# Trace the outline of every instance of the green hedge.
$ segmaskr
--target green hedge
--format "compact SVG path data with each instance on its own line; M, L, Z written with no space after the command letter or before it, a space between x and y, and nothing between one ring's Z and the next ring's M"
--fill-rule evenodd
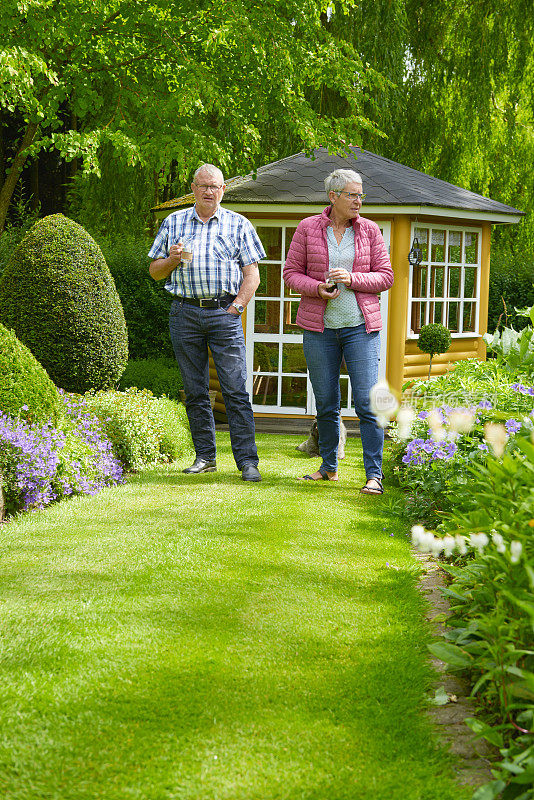
M130 360L120 380L119 389L124 390L131 387L150 390L157 397L164 395L172 399L180 400L180 391L183 387L181 373L175 360L168 358Z
M156 359L162 357L173 358L173 352L169 334L169 310L172 299L165 290L163 281L157 282L150 277L148 271L149 260L146 255L153 241L142 235L129 237L123 235L107 237L96 237L103 252L112 275L124 310L128 329L129 358L133 360L146 359Z

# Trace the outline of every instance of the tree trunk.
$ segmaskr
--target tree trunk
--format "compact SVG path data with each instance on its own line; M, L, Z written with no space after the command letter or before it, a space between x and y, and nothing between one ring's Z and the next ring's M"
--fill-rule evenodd
M27 151L33 142L40 126L36 123L32 123L27 126L20 146L15 156L9 169L5 180L0 191L0 233L3 232L11 199L24 165L28 156Z
M36 156L31 163L30 179L31 193L31 207L33 211L38 211L40 202L39 195L39 160Z

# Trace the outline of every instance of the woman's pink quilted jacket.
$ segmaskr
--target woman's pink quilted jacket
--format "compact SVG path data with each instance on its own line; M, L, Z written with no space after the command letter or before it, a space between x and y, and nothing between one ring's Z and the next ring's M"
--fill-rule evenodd
M324 281L324 275L328 268L328 250L326 234L331 208L330 206L320 214L305 219L299 224L293 237L285 263L283 274L285 284L302 295L295 322L302 328L314 331L324 331L324 314L327 302L318 296L318 284ZM386 247L378 226L375 222L359 216L352 221L355 237L355 257L352 269L352 286L365 320L366 332L380 331L382 327L378 293L389 289L393 284L394 276Z

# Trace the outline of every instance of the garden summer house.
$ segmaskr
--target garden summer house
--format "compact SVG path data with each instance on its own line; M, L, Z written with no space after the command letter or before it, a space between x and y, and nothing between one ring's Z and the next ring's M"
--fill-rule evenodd
M266 259L260 263L261 284L243 316L247 350L248 387L256 416L313 417L316 408L302 350L302 331L294 324L299 297L283 284L282 270L291 239L299 220L322 211L327 204L324 186L324 178L336 168L354 169L361 174L366 197L361 215L378 222L388 247L395 276L394 286L380 296L383 322L380 373L398 391L408 379L424 377L428 371L428 357L417 349L417 338L423 324L441 322L451 330L452 343L448 353L433 358L433 374L443 374L458 360L486 356L482 337L487 327L491 225L520 222L523 212L359 148L351 147L353 155L345 157L330 154L325 148L315 149L313 158L300 153L259 168L255 179L252 174L229 180L222 205L247 217L255 226L266 250ZM158 223L174 211L194 204L193 194L153 207ZM341 375L343 417L354 417L348 375ZM408 257L416 237L422 252L421 264L412 266ZM218 392L214 410L218 417L224 414L223 398ZM212 388L219 388L213 365L210 380Z

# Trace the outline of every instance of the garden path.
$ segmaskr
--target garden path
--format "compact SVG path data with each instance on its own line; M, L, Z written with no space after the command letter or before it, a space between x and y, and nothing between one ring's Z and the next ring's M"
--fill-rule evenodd
M358 495L363 480L360 441L350 438L339 484L297 482L314 462L295 450L297 437L258 435L264 483L244 484L232 461L227 434L219 433L218 473L185 477L177 466L150 470L94 497L80 497L0 527L2 597L0 624L4 632L0 664L3 700L0 709L0 795L12 800L323 800L466 800L471 794L454 779L454 761L436 743L435 730L424 711L435 678L427 659L428 630L421 622L426 611L404 525L385 514L383 500Z

